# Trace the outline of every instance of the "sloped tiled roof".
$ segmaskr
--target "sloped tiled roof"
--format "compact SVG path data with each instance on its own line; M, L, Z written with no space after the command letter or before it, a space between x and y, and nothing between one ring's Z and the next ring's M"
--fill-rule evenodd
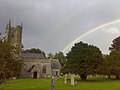
M30 71L36 66L34 65L28 70L28 72L32 72Z
M32 59L44 59L46 58L42 55L44 54L32 53L21 53L21 58Z
M60 60L54 59L51 60L52 68L53 69L60 69L61 67L61 65L59 61Z
M33 65L34 64L26 62L25 61L24 65L23 69L24 67L23 71L28 72L29 70Z

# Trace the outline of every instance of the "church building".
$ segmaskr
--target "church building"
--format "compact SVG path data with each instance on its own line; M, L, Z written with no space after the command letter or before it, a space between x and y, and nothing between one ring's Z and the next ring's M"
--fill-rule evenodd
M19 77L30 78L35 78L50 77L54 76L55 77L59 77L60 75L60 70L61 66L59 60L55 59L46 59L42 53L41 54L35 53L24 53L20 52L19 57L19 58L23 59L24 63L21 73L21 76ZM22 32L23 26L21 22L21 25L17 25L16 27L12 27L11 25L11 21L9 21L9 22L6 26L6 28L5 35L3 40L6 41L11 41L14 46L21 51L23 46L22 43Z

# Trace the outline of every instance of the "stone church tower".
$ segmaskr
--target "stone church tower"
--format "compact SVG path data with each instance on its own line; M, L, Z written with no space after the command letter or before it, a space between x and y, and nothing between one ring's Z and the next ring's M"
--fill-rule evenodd
M22 30L23 26L21 22L21 25L16 25L15 27L11 26L11 21L9 20L8 24L6 26L5 36L4 39L5 41L9 41L16 47L20 49L22 48Z

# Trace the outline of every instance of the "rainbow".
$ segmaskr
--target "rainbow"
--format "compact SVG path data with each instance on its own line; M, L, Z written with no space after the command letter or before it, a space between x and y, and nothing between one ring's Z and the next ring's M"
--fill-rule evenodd
M62 51L64 53L71 47L75 44L74 43L78 42L79 40L85 37L94 32L107 26L112 25L118 23L120 23L120 19L116 19L118 20L114 20L101 25L94 28L85 33L81 35L75 39L65 47L64 48Z
M44 39L45 40L42 42L44 46L45 41L46 43L48 39L56 32L62 29L59 29L68 22L69 22L69 20L75 17L77 16L75 15L78 15L84 11L86 10L93 5L97 3L101 2L103 1L95 1L94 3L90 3L86 6L85 6L78 8L79 9L75 11L68 16L67 16L60 21L59 24L58 24L50 30L50 31Z

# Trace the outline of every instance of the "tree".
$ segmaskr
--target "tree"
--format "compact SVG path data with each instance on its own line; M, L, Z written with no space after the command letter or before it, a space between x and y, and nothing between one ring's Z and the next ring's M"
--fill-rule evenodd
M22 66L23 65L22 60L18 59L19 58L15 56L15 52L16 53L14 49L16 48L8 42L6 41L2 42L1 40L0 45L0 81L2 84L2 80L3 82L6 78L7 79L14 77L18 77L20 74Z
M67 73L72 73L80 75L81 79L82 80L86 80L87 76L87 75L92 74L96 74L98 71L100 64L101 64L102 56L101 52L98 47L92 45L88 45L87 43L80 42L78 43L77 43L73 46L71 50L67 55L67 60L66 67L68 71Z
M54 59L54 54L50 53L47 55L48 60L49 59Z
M112 51L111 52L109 56L108 55L108 59L110 64L111 72L113 73L110 73L116 75L116 79L120 79L120 72L119 74L120 68L120 36L114 39L112 45L111 43L111 47L108 49Z
M37 48L38 49L34 48L30 48L32 49L27 49L21 52L26 53L34 53L43 54L46 59L46 57L45 52Z
M103 75L107 75L110 80L111 70L111 63L109 59L109 55L103 55L103 60L101 61L101 65L99 69L99 73L97 74Z
M54 58L59 60L59 61L62 67L63 66L64 66L65 61L66 63L66 58L63 53L64 52L58 52L60 53L55 53Z
M119 81L120 77L120 51L116 50L114 52L113 50L107 58L107 60L110 62L108 62L110 66L108 67L111 69L109 69L111 73L111 74L116 76L116 80L117 78Z
M66 62L66 58L63 53L64 52L58 52L60 53L55 53L54 58L59 60L59 61L61 65L61 73L65 74L64 73L66 68L65 67Z
M112 43L110 48L109 46L109 50L113 51L116 50L120 50L120 36L118 37L117 38L113 40L113 45Z

